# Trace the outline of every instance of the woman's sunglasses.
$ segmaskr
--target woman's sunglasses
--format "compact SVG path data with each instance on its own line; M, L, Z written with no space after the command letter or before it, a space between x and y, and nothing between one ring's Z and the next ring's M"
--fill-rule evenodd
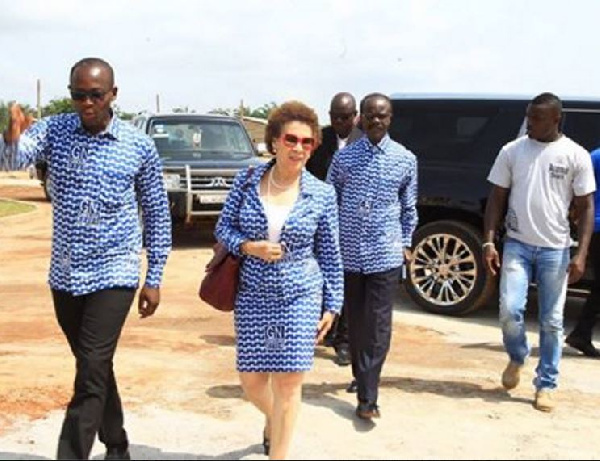
M281 137L281 139L284 145L289 148L294 148L300 143L303 150L308 151L313 149L315 144L315 140L313 137L309 137L301 138L293 134L286 134Z

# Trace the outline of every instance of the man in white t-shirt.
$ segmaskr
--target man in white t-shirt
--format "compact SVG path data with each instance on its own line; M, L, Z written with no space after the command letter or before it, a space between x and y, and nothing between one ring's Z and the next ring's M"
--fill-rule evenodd
M552 392L557 386L562 349L563 315L567 283L577 282L584 272L588 248L594 225L593 193L596 186L589 152L559 132L562 104L558 97L550 93L542 93L533 99L527 109L527 135L509 143L502 148L487 178L493 185L486 207L484 222L484 251L486 268L493 276L500 268L500 316L504 345L510 360L502 375L502 384L508 391L519 384L521 370L530 351L527 341L524 321L529 283L535 281L538 287L540 334L540 356L534 381L536 391L534 405L540 411L552 411L555 406ZM574 257L570 257L571 242L568 215L571 202L574 204L578 222L578 247ZM502 266L494 241L504 210L506 234L503 249Z

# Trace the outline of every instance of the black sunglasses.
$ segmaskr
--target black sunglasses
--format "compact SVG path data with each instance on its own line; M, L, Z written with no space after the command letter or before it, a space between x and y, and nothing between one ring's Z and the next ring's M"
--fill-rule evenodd
M332 120L337 120L344 121L342 122L348 121L356 115L355 113L348 114L347 112L346 114L340 113L336 113L330 112L330 116Z
M89 98L91 101L98 102L104 98L104 96L112 90L106 90L106 91L95 89L87 91L81 90L71 90L70 92L72 100L79 101L84 101Z

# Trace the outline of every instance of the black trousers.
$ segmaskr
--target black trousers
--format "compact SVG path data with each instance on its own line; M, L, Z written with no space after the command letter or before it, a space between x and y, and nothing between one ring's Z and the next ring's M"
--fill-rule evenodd
M587 299L582 309L575 328L571 334L591 342L593 334L593 329L597 321L598 316L600 313L600 231L592 235L589 251L589 255L592 262L592 267L594 275L594 280L592 285L590 294Z
M347 316L346 312L348 308L344 305L339 316L336 319L333 325L326 335L326 342L333 346L337 350L341 346L349 346L348 329ZM322 313L325 311L322 309Z
M347 310L350 349L352 360L352 371L358 387L357 396L360 402L376 403L378 398L378 390L381 372L389 350L391 340L393 296L399 284L401 269L397 268L385 272L369 274L345 272L345 306Z
M345 304L339 316L336 320L333 330L333 344L336 349L341 346L345 346L349 345L349 338L347 316L347 309Z
M128 442L127 435L123 427L124 420L121 402L113 370L113 359L120 334L135 294L135 289L125 288L103 290L82 296L74 296L67 292L54 290L52 292L57 320L66 337L76 361L76 374L74 384L74 393L67 408L58 444L57 459L88 459L96 434L107 447L127 448Z

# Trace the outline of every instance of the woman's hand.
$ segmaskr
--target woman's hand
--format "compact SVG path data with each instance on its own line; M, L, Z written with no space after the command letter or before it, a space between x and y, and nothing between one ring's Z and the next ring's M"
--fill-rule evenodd
M246 241L241 246L241 250L244 254L256 257L268 262L275 262L279 260L283 257L284 253L282 245L278 243L274 243L264 240L259 241Z
M317 334L316 345L322 342L324 338L327 333L332 327L335 320L335 314L329 311L325 311L321 319L318 324L317 330Z

